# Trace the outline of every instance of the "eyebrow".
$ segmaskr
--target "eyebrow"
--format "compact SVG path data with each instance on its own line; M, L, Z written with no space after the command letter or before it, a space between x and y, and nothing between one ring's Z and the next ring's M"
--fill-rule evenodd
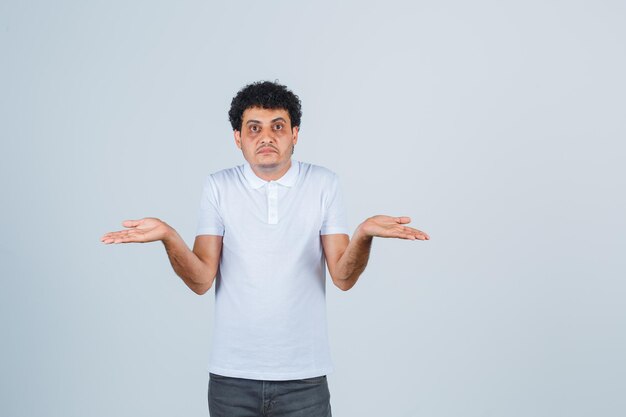
M282 117L278 117L274 119L269 123L273 123L278 121L282 121L286 123L286 120ZM248 120L246 123L246 125L253 123L260 124L262 124L263 123L257 120Z

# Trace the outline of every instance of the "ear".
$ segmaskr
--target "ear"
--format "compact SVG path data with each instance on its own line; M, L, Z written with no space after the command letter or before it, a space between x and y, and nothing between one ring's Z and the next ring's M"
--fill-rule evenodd
M299 128L300 127L296 126L292 128L293 139L293 143L294 145L297 143L298 139Z
M241 134L239 130L235 130L234 133L234 137L236 145L240 150L242 148L241 139Z

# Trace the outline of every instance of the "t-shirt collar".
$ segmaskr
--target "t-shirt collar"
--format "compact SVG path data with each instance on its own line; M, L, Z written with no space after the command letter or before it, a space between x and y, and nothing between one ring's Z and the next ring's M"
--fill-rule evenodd
M291 187L295 184L299 173L299 162L292 159L291 161L291 165L287 172L280 178L274 181L284 186ZM262 179L257 176L252 169L249 163L244 164L244 175L249 184L252 188L257 189L263 186L269 182Z

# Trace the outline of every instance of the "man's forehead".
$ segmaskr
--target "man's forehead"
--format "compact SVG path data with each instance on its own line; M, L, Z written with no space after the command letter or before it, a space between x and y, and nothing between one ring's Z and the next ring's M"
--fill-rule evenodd
M289 112L285 109L281 108L272 109L259 107L250 107L245 110L243 114L243 121L244 123L249 120L254 120L262 122L269 122L273 120L278 118L282 118L288 122L290 122Z

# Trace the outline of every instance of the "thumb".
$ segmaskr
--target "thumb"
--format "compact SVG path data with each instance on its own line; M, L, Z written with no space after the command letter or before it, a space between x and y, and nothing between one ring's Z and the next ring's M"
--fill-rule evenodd
M130 228L139 226L141 224L142 220L126 220L121 224L125 227Z
M400 216L402 217L396 217L395 220L397 223L402 224L406 224L411 222L411 221L410 217L404 216Z

